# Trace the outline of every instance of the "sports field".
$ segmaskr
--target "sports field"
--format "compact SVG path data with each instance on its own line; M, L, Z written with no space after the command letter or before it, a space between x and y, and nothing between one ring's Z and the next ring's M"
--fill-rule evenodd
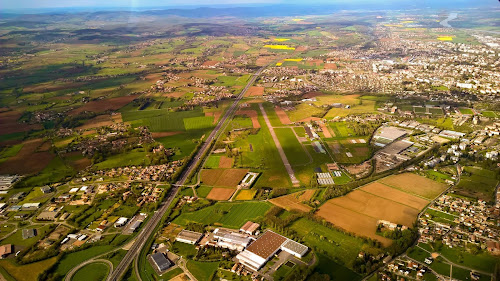
M344 196L332 199L321 206L316 214L326 220L341 228L358 235L371 238L379 241L386 246L390 245L392 241L376 234L377 224L377 220L386 220L395 223L411 227L415 221L418 214L431 200L442 192L447 186L414 174L407 173L405 174L391 176L364 186ZM426 185L420 188L410 185L415 182ZM391 183L397 186L396 188L383 183ZM429 196L427 199L422 194Z

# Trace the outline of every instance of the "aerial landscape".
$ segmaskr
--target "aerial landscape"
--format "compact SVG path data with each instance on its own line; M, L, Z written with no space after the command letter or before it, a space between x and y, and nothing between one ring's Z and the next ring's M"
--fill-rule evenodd
M493 281L500 279L500 2L487 0L399 1L366 0L302 1L125 1L0 0L0 281L101 281L176 281L255 280L280 281L470 280Z

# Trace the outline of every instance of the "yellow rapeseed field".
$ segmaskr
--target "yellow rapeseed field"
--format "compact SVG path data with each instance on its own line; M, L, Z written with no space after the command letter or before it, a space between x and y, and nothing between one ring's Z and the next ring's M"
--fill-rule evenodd
M296 48L285 45L265 45L264 48L276 49L285 50L296 50L294 49Z

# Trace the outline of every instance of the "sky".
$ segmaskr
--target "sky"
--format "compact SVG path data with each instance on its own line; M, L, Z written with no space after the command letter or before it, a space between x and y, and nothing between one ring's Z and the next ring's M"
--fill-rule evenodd
M381 3L386 4L402 2L423 3L444 0L0 0L0 12L3 10L11 10L57 8L78 8L82 7L91 8L102 8L117 7L134 9L138 9L148 7L191 6L202 6L230 4L234 5L243 4L303 4L307 5L316 4L332 4L347 3L351 4L358 3ZM462 2L483 3L492 1L494 0L453 0L456 2Z
M386 3L391 1L395 2L398 0L308 0L225 0L0 0L0 10L5 9L28 9L51 8L78 7L90 7L94 8L105 7L128 7L132 8L151 7L160 7L175 6L194 5L199 6L229 4L312 4L310 3L318 4L339 3L344 2L348 3L357 2L361 3L366 2L382 2Z

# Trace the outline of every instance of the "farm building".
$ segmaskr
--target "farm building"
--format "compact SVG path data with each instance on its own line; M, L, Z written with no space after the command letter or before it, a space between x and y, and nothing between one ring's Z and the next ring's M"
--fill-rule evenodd
M260 224L255 223L251 221L247 221L240 229L240 231L246 233L250 235L253 235L257 230L260 226Z
M121 227L125 225L127 223L128 219L129 218L124 217L120 217L115 223L114 226L117 227Z
M23 229L22 232L22 237L24 240L27 239L34 237L38 234L37 233L36 229Z
M11 197L9 201L13 203L16 203L20 201L24 198L25 194L24 192L21 192L17 193Z
M317 177L317 181L319 185L331 185L335 184L333 179L330 173L316 173Z
M340 170L337 164L335 163L327 163L326 166L327 164L327 168L329 172L336 171Z
M182 230L178 235L176 238L176 241L193 245L197 243L202 238L203 234L201 233L186 230Z
M43 192L41 193L47 194L52 192L52 188L49 186L42 186L44 187L40 187L40 190Z
M158 253L152 254L151 257L152 262L156 268L159 272L163 272L170 268L172 265L171 261L167 259L163 253L159 252Z
M240 263L252 270L258 270L264 266L266 262L270 260L276 253L282 250L292 254L297 257L302 257L307 252L308 248L283 236L272 231L268 230L263 234L254 242L242 252L236 256Z
M8 244L0 246L0 258L6 258L6 257L14 252L14 248L12 244Z
M139 227L142 223L142 221L138 220L137 220L131 224L129 228L131 232L135 232Z
M35 210L39 208L41 204L42 203L25 203L22 205L22 209L25 210Z
M50 221L54 221L59 213L58 211L43 211L38 215L37 220Z
M248 188L252 186L253 182L255 181L259 174L260 173L248 172L241 182L240 185L240 187L244 188Z
M0 176L0 190L7 190L11 188L12 186L19 178L18 176Z

